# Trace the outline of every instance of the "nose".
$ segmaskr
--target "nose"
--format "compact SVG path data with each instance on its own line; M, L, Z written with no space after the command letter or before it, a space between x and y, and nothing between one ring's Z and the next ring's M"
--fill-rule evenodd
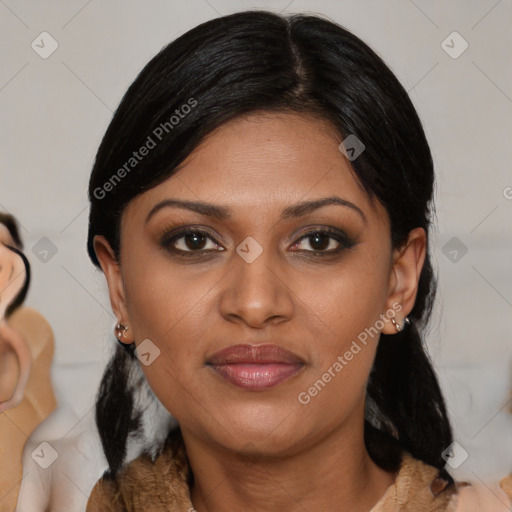
M276 258L272 255L270 250L264 250L253 262L248 262L238 254L234 254L232 264L233 266L222 281L222 287L220 297L220 312L225 319L232 322L244 323L253 328L264 328L268 325L272 325L287 321L292 318L294 308L293 295L283 271Z

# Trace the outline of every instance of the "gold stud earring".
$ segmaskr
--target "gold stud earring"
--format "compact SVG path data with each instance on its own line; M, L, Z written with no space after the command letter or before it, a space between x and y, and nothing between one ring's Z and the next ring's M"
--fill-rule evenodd
M117 323L115 327L115 334L117 342L121 345L126 352L133 354L135 350L135 342L126 342L121 340L121 338L125 338L128 327L126 324Z
M115 333L117 338L124 338L128 329L128 326L120 323L117 323L116 327L115 328Z
M393 318L391 318L391 322L392 322L396 329L397 333L402 331L405 327L405 326L410 324L410 319L409 321L408 317L405 317L403 322L403 326L402 326Z

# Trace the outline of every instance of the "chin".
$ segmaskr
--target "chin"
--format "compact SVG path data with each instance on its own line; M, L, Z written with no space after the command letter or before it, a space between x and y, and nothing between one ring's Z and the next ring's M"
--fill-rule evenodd
M296 445L301 443L300 426L285 419L289 413L284 414L281 408L281 414L275 411L264 416L258 415L257 410L248 417L245 411L232 415L225 414L214 423L222 425L214 432L208 432L208 437L225 448L241 454L249 455L254 454L275 456L284 454ZM294 415L290 414L289 420L293 421Z

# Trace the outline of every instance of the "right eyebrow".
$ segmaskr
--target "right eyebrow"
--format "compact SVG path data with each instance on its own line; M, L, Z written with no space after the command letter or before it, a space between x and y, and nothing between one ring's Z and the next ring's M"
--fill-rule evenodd
M166 199L154 206L147 216L145 222L147 223L154 214L165 207L175 207L190 210L205 216L213 217L219 220L224 220L230 218L231 216L228 208L211 204L211 203L198 202L173 199Z

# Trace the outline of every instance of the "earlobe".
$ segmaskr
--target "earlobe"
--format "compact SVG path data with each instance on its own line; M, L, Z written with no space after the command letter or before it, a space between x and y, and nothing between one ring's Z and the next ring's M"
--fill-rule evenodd
M403 325L404 320L413 308L418 290L418 286L419 280L425 259L427 247L426 234L424 228L415 228L410 233L406 244L401 248L396 250L390 277L390 287L386 306L388 311L393 310L397 313L393 318L399 325ZM386 322L382 332L385 334L395 334L397 331L397 326L390 320Z
M95 235L93 242L95 252L99 262L107 281L112 309L119 322L124 324L129 323L128 313L126 306L126 301L124 283L119 262L116 257L114 252L107 239L101 235Z

